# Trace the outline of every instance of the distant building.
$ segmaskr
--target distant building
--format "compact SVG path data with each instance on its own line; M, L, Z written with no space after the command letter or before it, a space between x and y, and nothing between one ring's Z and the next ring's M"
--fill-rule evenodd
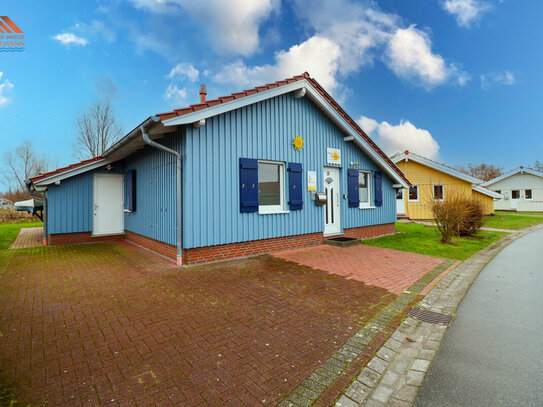
M6 198L2 196L0 196L0 209L8 209L13 208L13 202Z
M517 211L521 212L526 211L543 211L543 173L527 168L521 166L512 171L484 183L483 186L488 188L503 195L502 199L496 201L495 205L496 209Z
M494 201L503 196L482 186L483 180L479 179L441 163L426 158L407 151L392 156L391 160L402 170L411 184L410 189L402 189L398 191L396 203L398 216L404 215L410 219L433 219L432 206L434 202L445 200L447 196L460 196L471 197L481 202L485 216L494 213Z

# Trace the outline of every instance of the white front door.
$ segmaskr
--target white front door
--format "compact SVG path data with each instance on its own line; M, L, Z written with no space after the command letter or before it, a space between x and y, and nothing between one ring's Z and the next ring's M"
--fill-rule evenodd
M339 168L325 167L324 170L324 190L327 200L324 209L324 218L325 224L324 231L324 235L332 235L341 233L341 223L340 218L341 214L340 185Z
M98 174L94 174L93 197L93 235L102 235L119 234L124 232L123 189L123 176L119 174Z
M396 202L397 214L400 215L404 215L405 213L405 206L404 193L404 189L402 188L397 190L396 195Z

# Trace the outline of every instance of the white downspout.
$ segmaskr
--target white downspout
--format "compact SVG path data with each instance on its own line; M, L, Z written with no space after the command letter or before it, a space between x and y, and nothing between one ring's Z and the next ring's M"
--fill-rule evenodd
M146 126L149 121L147 121L140 126L143 141L149 145L173 155L176 157L177 181L177 231L177 265L180 266L183 264L182 257L182 183L182 159L180 153L150 139L148 133L147 135Z

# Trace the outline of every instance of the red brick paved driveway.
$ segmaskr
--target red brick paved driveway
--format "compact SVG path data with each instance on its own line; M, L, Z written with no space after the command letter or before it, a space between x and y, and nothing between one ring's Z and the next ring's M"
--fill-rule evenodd
M336 274L368 284L382 287L398 295L404 291L414 282L446 260L444 259L383 248L361 245L344 248L327 245L321 245L312 247L276 253L273 256Z
M383 288L268 256L182 269L146 251L127 244L93 244L0 251L0 404L15 401L21 405L75 406L130 405L244 406L273 405L293 389L375 314L397 296Z

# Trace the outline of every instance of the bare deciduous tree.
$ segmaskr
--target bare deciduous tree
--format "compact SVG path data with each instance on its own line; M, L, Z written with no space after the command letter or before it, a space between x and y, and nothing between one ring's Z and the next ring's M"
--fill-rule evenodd
M534 163L533 168L535 170L541 172L543 172L543 162L542 162L538 160Z
M77 118L77 138L74 147L74 153L77 158L84 159L95 157L100 155L115 143L122 136L121 128L116 119L110 101L107 99L95 102L82 115Z
M482 163L478 165L470 164L466 167L458 167L459 170L471 175L482 180L487 181L502 175L503 173L503 168L495 165Z
M20 193L26 190L24 181L30 177L34 176L49 170L51 166L50 160L43 156L36 154L30 141L25 141L12 152L6 152L4 155L4 163L5 167L3 173L4 179L11 193Z

